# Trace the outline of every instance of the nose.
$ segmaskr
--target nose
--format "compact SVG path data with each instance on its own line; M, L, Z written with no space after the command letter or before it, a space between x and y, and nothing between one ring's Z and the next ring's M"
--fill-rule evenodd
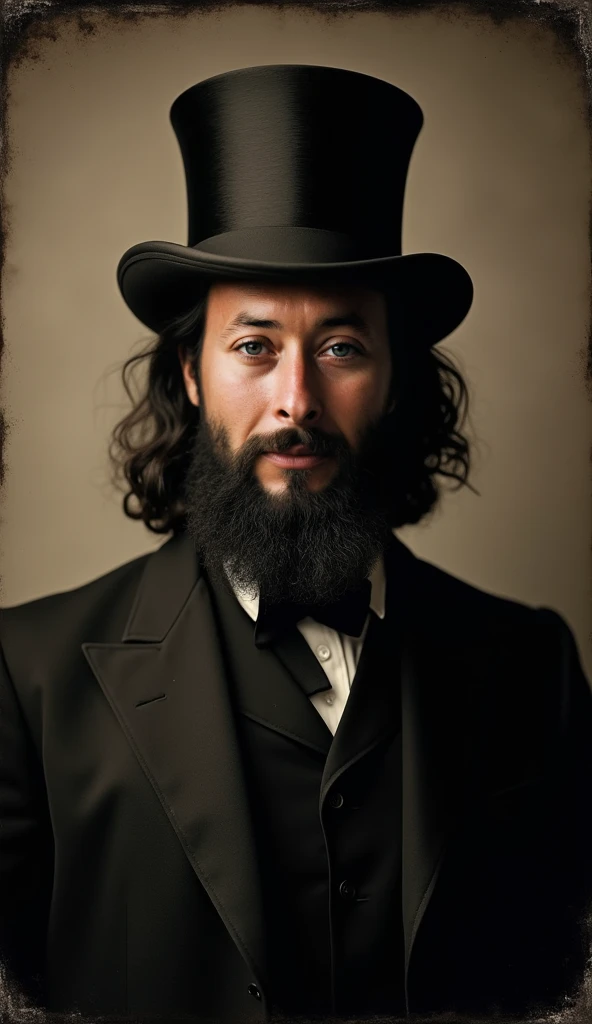
M311 367L304 353L300 352L289 355L285 354L275 372L274 406L274 416L281 421L282 426L292 425L297 426L315 424L322 415L323 408L316 381L314 367Z

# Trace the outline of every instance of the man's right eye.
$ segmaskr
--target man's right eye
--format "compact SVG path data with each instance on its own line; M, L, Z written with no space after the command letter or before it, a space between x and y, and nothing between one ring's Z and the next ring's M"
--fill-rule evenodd
M258 341L253 340L244 342L237 346L236 351L241 351L247 346L258 346L261 348L264 342ZM254 353L255 352L244 351L243 354L254 358L261 353L260 352Z

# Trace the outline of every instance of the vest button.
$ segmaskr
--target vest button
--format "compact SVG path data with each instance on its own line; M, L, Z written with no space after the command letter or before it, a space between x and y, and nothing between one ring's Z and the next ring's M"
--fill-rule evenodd
M350 882L344 879L339 887L339 892L341 896L344 900L351 900L355 897L356 893L356 887Z
M342 807L344 803L344 798L342 794L338 792L332 792L329 796L329 803L332 808L338 809Z
M261 992L255 984L250 984L248 987L248 993L257 1000L261 1000Z

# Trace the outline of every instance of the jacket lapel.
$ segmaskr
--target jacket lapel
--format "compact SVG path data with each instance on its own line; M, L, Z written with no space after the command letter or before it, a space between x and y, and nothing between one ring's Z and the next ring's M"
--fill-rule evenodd
M418 559L402 545L393 551L388 584L397 591L395 601L401 621L402 824L402 903L405 944L405 999L410 1013L409 968L416 937L436 885L449 838L477 784L479 727L476 718L480 713L481 689L479 676L480 662L486 657L483 651L471 650L468 635L457 637L453 624L445 626L446 610L433 592L432 567ZM429 963L424 972L429 978ZM420 969L414 976L423 977Z
M296 628L274 643L273 649L257 649L254 642L254 622L240 606L234 594L219 581L208 581L215 609L219 616L219 631L224 640L225 651L235 689L237 707L242 714L325 755L331 746L332 734L310 701L308 693L330 689L330 683L307 643Z
M321 800L342 773L365 756L381 742L397 734L400 728L399 655L399 631L395 616L391 613L389 592L387 588L385 620L381 620L371 610L367 630L359 661L343 713L326 761L321 788Z
M257 982L264 992L266 979L259 883L254 845L238 745L219 642L209 596L191 540L184 535L168 542L149 558L122 640L118 643L83 643L84 654L181 842L191 864Z

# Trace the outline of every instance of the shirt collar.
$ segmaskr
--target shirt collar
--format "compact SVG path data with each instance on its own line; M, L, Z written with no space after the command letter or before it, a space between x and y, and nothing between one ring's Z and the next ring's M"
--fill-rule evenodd
M370 608L376 613L379 618L383 619L385 615L386 578L384 564L384 559L381 555L368 577L371 583L371 589ZM231 584L234 592L241 606L254 622L257 618L259 606L259 593L252 597Z

